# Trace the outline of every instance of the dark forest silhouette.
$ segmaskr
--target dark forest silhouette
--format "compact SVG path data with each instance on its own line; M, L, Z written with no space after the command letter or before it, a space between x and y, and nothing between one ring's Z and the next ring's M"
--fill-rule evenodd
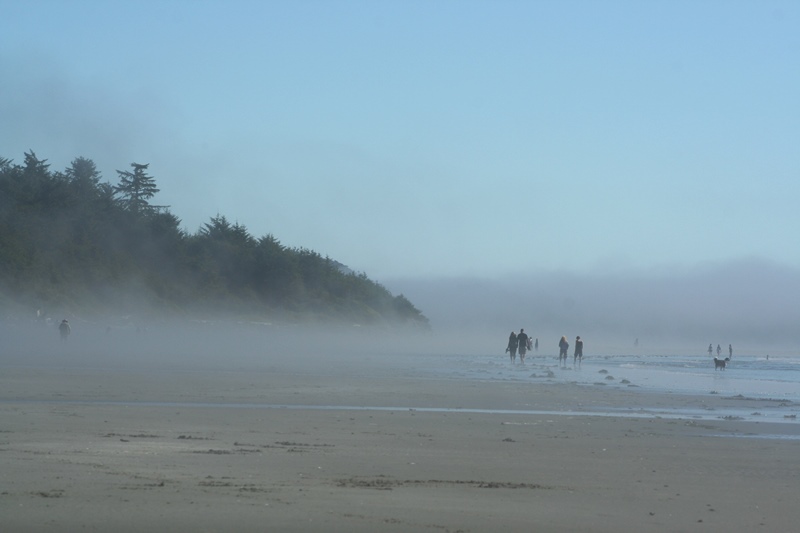
M309 249L283 246L271 233L257 239L243 226L217 213L193 235L180 228L180 220L166 207L150 203L159 191L145 164L132 163L130 171L117 171L119 184L104 183L93 161L79 156L62 172L50 170L48 162L26 151L22 165L0 157L0 304L81 312L153 312L267 317L292 320L331 320L369 324L405 324L428 327L428 319L402 295L395 296L377 282Z

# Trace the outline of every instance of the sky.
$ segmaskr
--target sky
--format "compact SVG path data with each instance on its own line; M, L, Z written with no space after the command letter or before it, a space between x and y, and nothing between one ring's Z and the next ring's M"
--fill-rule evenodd
M93 159L106 182L117 183L117 170L128 170L132 162L147 164L161 191L152 202L168 206L190 233L219 214L246 226L256 238L270 233L286 246L310 248L374 279L475 277L490 279L533 272L601 273L657 271L753 259L800 269L800 208L800 3L793 1L358 1L0 0L0 156L21 162L29 149L61 171L77 156Z

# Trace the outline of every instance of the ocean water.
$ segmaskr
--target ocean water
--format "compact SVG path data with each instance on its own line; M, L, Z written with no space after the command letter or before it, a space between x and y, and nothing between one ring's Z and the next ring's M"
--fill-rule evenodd
M747 356L735 357L727 363L725 371L715 369L712 359L705 357L665 356L632 356L604 357L587 363L587 369L610 364L621 379L627 379L640 387L661 391L697 394L710 393L795 402L800 401L800 357L775 356L768 359L763 356Z
M580 365L574 366L571 354L566 366L560 366L556 356L527 355L524 366L518 359L513 365L508 356L486 355L450 355L437 370L440 375L456 379L471 379L485 381L509 381L536 384L574 383L587 386L599 386L622 389L643 394L638 408L651 415L705 418L724 418L754 420L768 420L800 424L800 355L761 356L735 355L724 370L715 370L713 358L682 355L609 355L585 357ZM758 400L770 408L756 413L752 409L736 407L710 414L699 408L695 411L682 404L674 409L648 409L647 393L657 393L705 396L718 395L725 398Z
M705 357L670 355L610 355L585 357L580 365L575 366L571 355L565 367L559 366L557 358L552 356L528 356L524 365L519 360L513 365L507 356L465 356L453 355L454 362L439 370L464 378L487 380L541 381L542 373L547 373L548 380L595 384L601 382L608 386L640 387L646 391L692 394L707 394L740 395L745 397L800 402L800 356L735 356L727 365L726 370L715 370L713 359Z

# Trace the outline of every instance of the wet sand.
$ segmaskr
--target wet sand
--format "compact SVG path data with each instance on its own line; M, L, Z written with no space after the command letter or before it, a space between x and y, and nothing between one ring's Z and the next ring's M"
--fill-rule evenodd
M755 412L770 409L769 402L713 396L644 395L631 391L563 383L506 383L446 379L412 369L396 358L388 365L377 359L306 363L288 358L262 365L202 366L173 365L101 366L56 359L40 364L6 364L0 371L0 531L435 531L795 531L799 519L799 424L713 418L714 411L732 406ZM612 412L645 402L647 407L704 410L713 416L673 418L614 416Z

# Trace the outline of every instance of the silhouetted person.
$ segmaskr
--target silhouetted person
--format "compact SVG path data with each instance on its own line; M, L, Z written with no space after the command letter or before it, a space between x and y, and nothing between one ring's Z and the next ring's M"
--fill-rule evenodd
M566 338L566 336L562 336L558 344L559 348L559 363L560 365L563 359L563 364L566 364L567 356L568 352L569 344Z
M525 355L529 347L529 339L523 328L522 327L517 335L518 349L520 357L521 362L524 364Z
M535 351L538 352L539 344L538 338L536 338L535 341L534 348L535 346Z
M713 356L713 348L712 344L709 344L708 351L709 357Z
M575 341L574 352L574 364L582 362L583 350L583 340L581 340L580 336L577 336Z
M729 348L728 346L729 352L729 358L732 358L732 353L733 351L732 344L729 344Z
M71 330L70 326L67 320L63 319L59 326L59 330L60 336L62 340L66 340L70 334Z
M508 344L506 350L506 352L510 354L511 363L515 362L518 345L518 341L516 333L512 331L509 337Z

